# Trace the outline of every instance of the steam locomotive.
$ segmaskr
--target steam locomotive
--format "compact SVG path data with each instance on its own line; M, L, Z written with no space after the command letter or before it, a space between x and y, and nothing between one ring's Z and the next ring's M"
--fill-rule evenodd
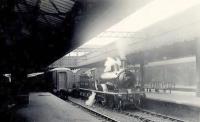
M87 99L88 98L95 93L95 101L103 105L113 108L120 109L125 109L128 105L129 107L131 106L136 107L142 105L142 102L145 97L144 93L141 89L140 85L136 79L137 79L136 72L133 68L127 67L125 67L124 61L122 66L118 65L120 64L115 63L111 65L110 66L109 70L103 72L101 71L103 70L99 71L101 69L91 69L84 73L80 75L80 96ZM98 76L100 72L100 77L98 77Z

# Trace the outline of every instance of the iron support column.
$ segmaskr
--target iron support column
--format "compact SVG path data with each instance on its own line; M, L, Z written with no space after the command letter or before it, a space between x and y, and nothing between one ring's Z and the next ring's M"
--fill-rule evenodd
M144 82L145 84L144 77L144 72L145 74L144 69L144 63L142 63L144 62L140 63L140 67L141 77L141 87L144 91Z
M199 98L200 96L200 40L197 40L196 43L196 71L197 83L197 87L196 94Z

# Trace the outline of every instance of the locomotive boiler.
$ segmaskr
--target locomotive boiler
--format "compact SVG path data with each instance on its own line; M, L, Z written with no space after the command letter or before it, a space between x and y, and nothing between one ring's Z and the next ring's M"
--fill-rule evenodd
M137 86L134 86L137 84L136 77L134 73L128 69L123 69L121 70L120 70L116 72L107 72L102 74L101 79L101 83L105 83L109 85L109 84L111 85L112 84L115 88L116 89L133 89Z

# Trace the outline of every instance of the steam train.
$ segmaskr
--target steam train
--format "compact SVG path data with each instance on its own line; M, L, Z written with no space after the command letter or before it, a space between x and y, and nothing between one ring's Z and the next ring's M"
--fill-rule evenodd
M45 80L44 81L48 83L52 92L58 96L66 100L69 95L70 95L74 97L79 97L87 100L91 95L95 93L95 101L105 106L107 106L111 108L115 108L119 109L124 108L129 105L133 106L137 106L142 105L142 102L145 97L145 95L143 91L141 91L140 85L136 79L137 79L136 71L132 68L128 67L126 67L123 65L121 66L115 62L116 63L112 64L103 70L103 68L84 69L74 72L71 70L67 68L58 68L52 69L47 71L43 74L42 75Z

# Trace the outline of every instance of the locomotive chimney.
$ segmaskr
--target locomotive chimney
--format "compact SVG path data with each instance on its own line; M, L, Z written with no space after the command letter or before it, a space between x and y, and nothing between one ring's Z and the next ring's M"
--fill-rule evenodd
M127 60L124 58L125 59L121 59L121 66L123 69L126 68L127 64Z

